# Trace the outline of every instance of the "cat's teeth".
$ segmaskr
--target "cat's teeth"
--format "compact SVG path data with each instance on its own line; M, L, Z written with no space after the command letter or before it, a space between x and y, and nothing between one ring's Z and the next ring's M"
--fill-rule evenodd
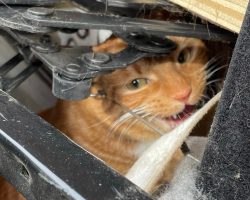
M173 115L173 119L177 120L178 119L177 115Z

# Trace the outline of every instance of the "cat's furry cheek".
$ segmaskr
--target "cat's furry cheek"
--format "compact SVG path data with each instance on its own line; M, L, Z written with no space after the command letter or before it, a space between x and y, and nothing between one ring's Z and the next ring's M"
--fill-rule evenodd
M189 97L187 104L192 105L196 105L201 99L202 93L203 95L203 90L196 92L190 95L190 99Z

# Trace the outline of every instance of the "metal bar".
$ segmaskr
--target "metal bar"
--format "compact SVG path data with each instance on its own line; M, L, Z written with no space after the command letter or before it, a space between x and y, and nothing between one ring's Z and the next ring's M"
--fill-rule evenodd
M182 10L174 4L167 1L161 0L108 0L108 7L110 7L112 11L114 7L128 9L129 9L133 8L137 10L137 13L142 7L146 9L148 8L152 8L151 9L157 6L161 6L174 8L175 6L175 10ZM89 10L95 10L104 11L106 2L106 0L73 0L76 2L82 5L86 8L89 8Z
M4 5L8 4L19 5L49 5L61 2L61 0L4 0L1 2L0 0L0 4L4 4Z
M108 0L108 5L112 6L128 8L136 6L137 8L143 6L147 5L158 6L171 6L175 5L167 1L157 0ZM105 0L97 0L99 2L103 2L101 3L105 4Z
M37 116L31 113L8 94L0 90L0 170L2 175L22 193L28 200L39 199L75 199L102 200L121 199L132 200L136 199L141 200L150 200L151 198L137 187L116 172L109 168L100 160L78 146L57 130Z
M214 26L208 26L199 24L177 23L167 21L151 20L143 19L112 16L100 14L93 14L70 11L55 10L47 8L31 8L27 10L27 8L20 8L16 7L10 10L0 6L0 26L6 27L16 30L26 31L32 33L44 33L53 31L53 28L89 29L105 29L123 33L129 33L133 32L141 34L162 35L160 36L170 35L191 37L195 37L203 39L224 41L227 40L235 40L236 35Z
M0 66L0 76L4 76L5 75L12 69L16 66L24 59L22 55L18 53L18 54L13 57L5 63L4 64Z
M35 72L38 70L41 65L41 63L31 63L30 65L19 74L16 76L12 78L3 78L2 82L3 90L9 93L11 91L17 87L30 76Z
M249 65L250 61L250 31L249 27L250 21L250 6L249 4L246 14L244 22L236 44L225 83L222 96L215 117L200 170L200 176L197 181L198 185L208 199L233 200L233 199L242 200L247 200L250 196L250 121L249 117L250 109L250 69Z
M94 14L84 13L69 11L52 10L48 9L42 10L36 8L27 10L27 12L23 14L24 18L32 24L43 27L65 28L80 29L105 29L114 31L119 32L127 32L129 33L134 32L142 34L147 34L170 35L191 37L195 37L203 39L214 40L235 40L235 35L225 30L212 26L208 27L203 25L198 24L176 23L171 22L167 21L149 20L145 19L121 17L117 17L100 14ZM35 17L36 12L40 14L42 12L49 13L48 15L44 15L41 17Z
M81 6L83 10L88 11L92 13L110 13L117 14L123 16L132 17L136 17L138 16L138 12L143 4L132 4L124 2L118 2L115 4L111 2L113 4L111 5L110 6L110 1L108 1L108 5L104 4L106 3L106 0L102 1L96 0L74 0L74 2L78 3L80 8ZM146 9L148 8L151 8L156 5L149 4L145 4L147 5L142 7Z

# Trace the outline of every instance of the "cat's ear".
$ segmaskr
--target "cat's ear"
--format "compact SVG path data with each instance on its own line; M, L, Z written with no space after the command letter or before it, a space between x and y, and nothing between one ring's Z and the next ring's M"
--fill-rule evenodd
M103 43L99 45L93 47L93 51L96 52L104 52L113 53L117 53L121 51L126 48L127 48L128 45L121 39L113 36L111 38L107 40Z

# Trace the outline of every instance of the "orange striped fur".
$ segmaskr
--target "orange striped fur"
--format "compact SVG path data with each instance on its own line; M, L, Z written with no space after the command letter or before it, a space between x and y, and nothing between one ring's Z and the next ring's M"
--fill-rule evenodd
M167 56L163 56L159 58L146 58L139 61L126 68L100 77L96 79L92 90L93 94L100 90L105 92L106 98L91 97L85 100L79 101L58 101L55 107L43 113L42 116L76 142L103 160L110 166L122 174L125 174L145 148L160 135L134 118L129 119L125 122L121 123L114 128L111 128L115 121L125 113L123 107L131 109L137 108L141 106L145 106L144 111L152 114L146 120L155 116L163 119L180 112L184 109L185 104L195 105L201 98L204 91L206 80L205 69L205 65L208 60L207 55L207 49L201 40L189 38L182 38L172 37L171 39L178 43L178 47L174 52ZM112 38L102 44L93 48L94 52L103 52L116 53L127 47L126 43L117 38ZM176 165L182 156L182 153L178 151L173 159L172 164L166 171L165 178L168 182L171 178ZM146 78L147 82L144 86L138 89L127 89L132 80L139 78ZM156 127L163 132L169 132L173 127L159 120L152 120L151 123ZM182 51L186 52L187 60L183 63L178 63L178 57ZM181 98L186 95L187 91L191 92L185 100Z
M101 89L106 94L106 98L90 97L86 100L76 101L67 101L59 100L54 107L40 114L41 116L68 136L77 143L103 160L110 166L122 174L126 173L141 153L160 135L135 118L131 118L123 122L120 117L125 115L124 107L131 110L135 108L142 108L143 114L139 116L150 114L144 119L148 121L161 132L167 133L174 127L164 119L180 112L184 109L185 104L195 105L200 100L204 90L206 82L205 64L208 60L207 55L207 50L203 42L198 39L171 37L177 43L178 48L169 55L156 58L146 58L138 61L125 69L115 71L112 73L104 75L95 79L92 91L94 93ZM104 43L92 49L96 52L104 52L117 53L128 46L120 39L116 38L112 38ZM23 198L2 179L0 179L0 199L10 200ZM177 151L169 166L166 170L160 183L171 179L176 166L182 157L181 151ZM131 82L136 79L143 80L147 80L142 87L135 89L130 89ZM186 60L183 64L178 62L178 58L182 52L186 52ZM117 120L120 119L120 123L114 126Z

